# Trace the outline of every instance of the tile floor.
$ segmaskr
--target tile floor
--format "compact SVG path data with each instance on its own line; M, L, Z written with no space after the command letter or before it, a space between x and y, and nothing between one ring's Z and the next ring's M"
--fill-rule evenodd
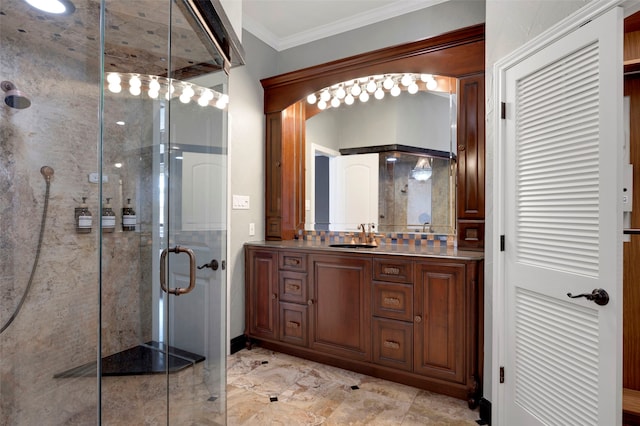
M227 425L400 425L475 425L479 416L477 410L469 410L465 401L337 368L256 347L251 350L241 350L228 358L227 381Z

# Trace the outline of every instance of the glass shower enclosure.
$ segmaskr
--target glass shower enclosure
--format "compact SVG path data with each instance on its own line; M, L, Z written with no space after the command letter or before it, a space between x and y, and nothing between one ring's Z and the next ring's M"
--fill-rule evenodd
M0 7L0 73L3 101L0 105L0 355L0 425L69 424L225 424L226 345L227 153L228 58L208 23L214 2L185 0L63 0L66 11L52 13L34 8L35 0L2 0Z

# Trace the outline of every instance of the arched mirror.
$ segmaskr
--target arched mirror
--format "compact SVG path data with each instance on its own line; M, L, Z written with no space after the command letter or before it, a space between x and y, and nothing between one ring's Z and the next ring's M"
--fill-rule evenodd
M473 246L483 239L484 189L483 145L484 25L476 25L417 42L375 51L262 80L265 91L266 137L266 239L291 239L306 231L351 231L360 223L375 223L379 232L457 234L461 227ZM465 191L461 205L461 188Z

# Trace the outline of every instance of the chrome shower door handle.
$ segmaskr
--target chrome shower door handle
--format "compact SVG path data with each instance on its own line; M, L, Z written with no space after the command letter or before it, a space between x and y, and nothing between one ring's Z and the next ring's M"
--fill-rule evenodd
M191 249L178 246L171 248L166 248L162 251L160 259L160 285L163 291L170 294L179 295L189 293L195 287L196 275L196 258L194 253ZM166 257L169 252L176 253L186 253L189 257L189 287L185 288L176 287L178 288L169 289L166 284Z

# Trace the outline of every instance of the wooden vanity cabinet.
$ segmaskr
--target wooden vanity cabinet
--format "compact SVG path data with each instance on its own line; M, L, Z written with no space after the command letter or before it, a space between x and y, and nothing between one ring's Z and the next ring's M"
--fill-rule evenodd
M245 249L246 261L247 339L260 341L264 347L298 356L468 400L470 407L476 407L481 396L483 327L482 304L482 260L355 253L330 253L325 250L270 248L247 245Z

